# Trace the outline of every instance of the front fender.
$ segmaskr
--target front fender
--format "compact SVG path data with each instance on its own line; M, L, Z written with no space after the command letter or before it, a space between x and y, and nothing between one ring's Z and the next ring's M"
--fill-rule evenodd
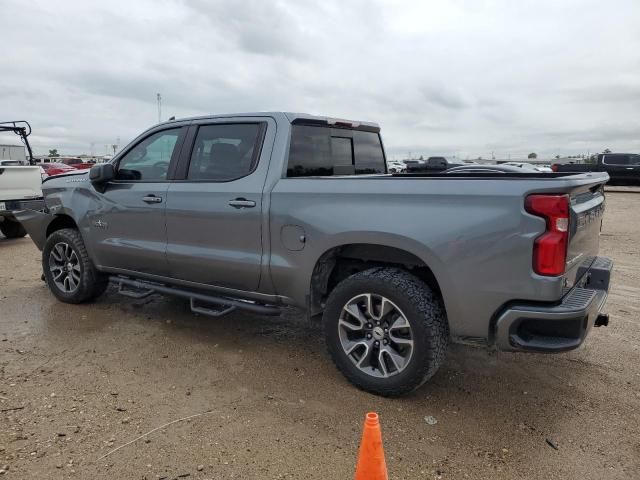
M54 214L40 212L32 210L22 210L14 212L16 219L21 223L28 233L30 237L39 250L43 250L47 238L46 233L48 228L52 221L56 218Z

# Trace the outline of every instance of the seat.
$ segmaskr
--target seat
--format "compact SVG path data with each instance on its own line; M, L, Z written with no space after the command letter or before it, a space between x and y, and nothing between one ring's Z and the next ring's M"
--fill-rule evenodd
M206 179L225 180L236 178L243 175L243 170L240 164L240 154L236 146L228 143L214 143L211 147L209 155L209 160L203 173L201 176Z

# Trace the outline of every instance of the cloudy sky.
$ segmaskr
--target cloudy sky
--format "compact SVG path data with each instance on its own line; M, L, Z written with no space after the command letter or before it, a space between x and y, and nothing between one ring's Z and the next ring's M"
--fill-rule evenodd
M592 152L610 148L617 151L640 151L640 0L532 0L454 1L296 0L286 1L236 0L36 1L2 0L0 16L1 31L0 120L27 118L34 127L32 141L38 154L55 147L64 154L105 153L105 144L125 143L157 121L156 92L163 94L163 117L246 111L290 110L380 122L386 146L391 156L443 154L464 157L520 157L534 150L541 156Z

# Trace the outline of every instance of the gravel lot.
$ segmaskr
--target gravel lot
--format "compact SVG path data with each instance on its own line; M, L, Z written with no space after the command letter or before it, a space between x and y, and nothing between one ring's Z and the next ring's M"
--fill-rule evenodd
M237 312L221 319L194 316L183 300L155 297L135 301L110 292L93 305L71 306L56 302L40 279L39 252L28 238L10 241L0 237L0 464L5 478L266 479L352 479L363 416L369 409L380 413L390 478L497 479L518 478L599 479L640 479L640 193L625 190L609 193L601 250L617 263L608 308L612 320L608 328L594 329L584 348L562 355L504 354L453 346L447 362L432 381L411 396L400 399L382 399L357 390L345 381L326 356L319 327L307 325L293 310L277 319ZM202 415L167 426L107 456L109 452L164 424L196 414ZM424 416L435 416L437 425L426 424Z

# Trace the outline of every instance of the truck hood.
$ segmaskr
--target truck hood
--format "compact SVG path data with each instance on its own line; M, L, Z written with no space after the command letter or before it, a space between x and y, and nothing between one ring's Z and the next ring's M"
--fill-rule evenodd
M72 169L74 170L67 171L63 173L51 176L46 178L42 183L54 181L58 179L70 176L87 175L89 170L85 169Z

